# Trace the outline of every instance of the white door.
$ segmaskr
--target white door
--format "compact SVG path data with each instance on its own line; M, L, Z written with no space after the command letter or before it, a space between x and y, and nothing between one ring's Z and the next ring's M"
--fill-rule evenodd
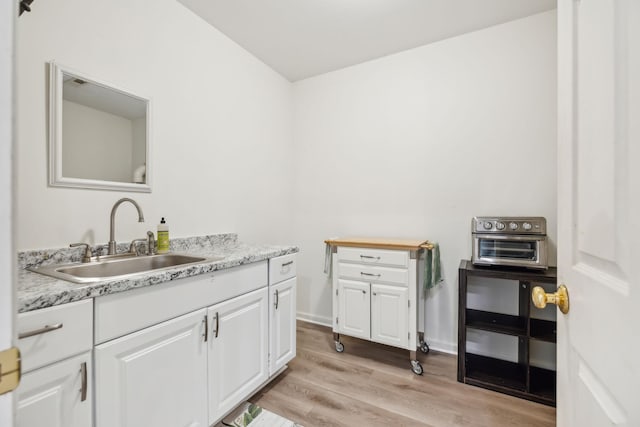
M268 379L268 289L266 287L215 305L208 309L210 337L209 342L209 423L213 424L241 402Z
M359 338L370 340L370 284L356 281L338 279L338 329L340 333Z
M269 305L271 314L270 318L269 375L273 374L281 368L288 362L295 357L296 353L296 277L270 286L270 300Z
M409 341L408 332L408 289L404 287L375 284L371 284L371 339L376 342L403 348L408 348Z
M0 237L0 294L0 351L10 348L13 344L15 319L14 304L15 299L14 288L14 275L15 253L13 239L12 214L13 210L12 195L12 155L14 142L13 119L14 96L13 92L14 68L13 60L14 50L14 29L17 12L18 2L10 0L2 0L0 4L0 176ZM0 394L0 426L13 426L13 412L14 408L13 393Z
M93 416L92 405L92 368L91 364L92 356L90 351L78 356L29 372L23 376L20 387L17 391L17 404L16 427L86 427L91 425Z
M207 364L205 336L205 320L206 310L202 309L97 346L95 350L96 406L96 427L138 427L142 426L165 427L185 426L196 427L207 427Z
M558 349L557 426L564 427L640 426L640 368L638 330L640 323L640 278L638 245L640 241L640 0L560 0L558 6L558 118L558 252L559 282L567 285L571 308L567 315L558 314Z

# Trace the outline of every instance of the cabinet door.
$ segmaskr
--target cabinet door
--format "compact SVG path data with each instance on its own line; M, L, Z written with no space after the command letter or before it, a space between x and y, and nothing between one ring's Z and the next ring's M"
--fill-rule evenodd
M28 373L23 376L17 392L18 401L17 406L16 427L86 427L92 425L92 386L90 382L91 378L91 351L85 353ZM86 396L82 397L83 377Z
M96 371L96 421L98 427L130 427L151 426L155 427L196 426L207 427L207 367L205 335L205 320L206 310L202 309L142 330L97 346L95 351Z
M260 289L213 306L207 310L210 328L208 377L209 381L209 423L213 424L252 393L268 379L268 287Z
M339 307L338 326L339 332L351 336L370 340L370 287L369 283L347 280L338 280L338 303Z
M296 279L292 278L283 282L270 286L269 302L270 312L270 334L269 359L270 363L269 375L273 374L296 356Z
M394 286L376 284L372 284L371 287L372 294L371 299L371 337L372 341L403 348L408 348L408 294L407 288Z

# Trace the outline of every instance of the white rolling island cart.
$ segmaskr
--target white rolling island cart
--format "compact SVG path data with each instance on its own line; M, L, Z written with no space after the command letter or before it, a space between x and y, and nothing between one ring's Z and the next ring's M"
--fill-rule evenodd
M409 350L412 371L419 376L423 373L423 368L416 356L417 348L424 353L429 353L429 347L424 339L424 296L422 284L425 251L434 248L428 241L369 238L342 238L325 240L331 255L333 308L333 332L336 351L341 353L346 349L340 340L341 334Z

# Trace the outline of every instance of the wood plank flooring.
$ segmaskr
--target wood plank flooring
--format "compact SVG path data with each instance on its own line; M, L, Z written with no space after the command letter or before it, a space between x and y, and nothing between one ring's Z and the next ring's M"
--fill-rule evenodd
M346 348L344 353L336 353L330 328L299 321L297 328L297 356L282 375L253 396L250 401L307 427L320 426L357 426L504 427L510 426L527 427L555 427L555 408L456 382L456 356L431 351L427 356L417 352L425 370L423 377L411 373L408 351L346 337L341 339Z

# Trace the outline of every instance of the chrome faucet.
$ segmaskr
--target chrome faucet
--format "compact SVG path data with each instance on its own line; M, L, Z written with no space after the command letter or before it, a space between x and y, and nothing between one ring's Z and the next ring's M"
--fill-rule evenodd
M144 217L141 209L139 205L133 199L129 198L122 198L115 203L111 211L110 220L110 239L108 245L108 255L115 255L116 253L115 228L115 216L118 206L124 202L131 202L136 208L138 212L139 217L138 222L144 222Z

